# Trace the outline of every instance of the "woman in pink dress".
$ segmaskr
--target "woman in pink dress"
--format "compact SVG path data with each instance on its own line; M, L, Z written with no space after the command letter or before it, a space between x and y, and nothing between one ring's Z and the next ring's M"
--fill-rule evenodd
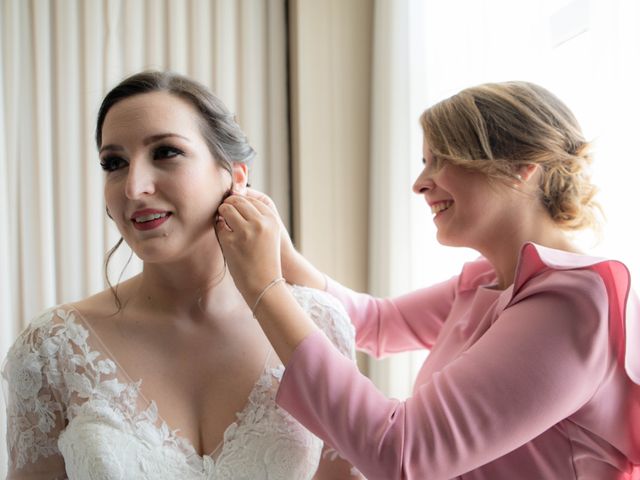
M617 261L591 257L579 251L567 233L596 225L595 188L589 179L590 147L572 113L557 97L534 83L508 82L468 88L426 110L420 119L424 133L424 168L412 188L430 206L440 244L474 248L482 257L463 266L459 276L394 299L379 299L354 292L325 277L294 250L269 199L254 192L247 197L232 195L219 209L217 231L234 280L286 367L277 398L277 403L339 452L370 479L472 480L533 479L640 479L640 315L627 268ZM326 289L344 304L356 329L358 347L376 356L423 348L431 351L418 376L412 396L404 401L387 398L334 347L302 311L281 281L282 275L288 282Z

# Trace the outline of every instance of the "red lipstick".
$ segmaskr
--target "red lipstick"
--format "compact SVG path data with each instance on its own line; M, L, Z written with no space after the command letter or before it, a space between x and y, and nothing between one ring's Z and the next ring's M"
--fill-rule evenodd
M157 228L168 220L171 215L171 212L153 209L142 209L134 212L131 218L134 228L141 230L151 230Z

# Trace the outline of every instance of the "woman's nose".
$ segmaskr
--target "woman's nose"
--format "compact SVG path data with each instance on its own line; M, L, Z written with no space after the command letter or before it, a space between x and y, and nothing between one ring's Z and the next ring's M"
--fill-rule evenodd
M128 169L125 187L125 193L128 199L138 199L143 196L153 194L155 191L155 180L152 168L143 162L131 161Z
M413 192L417 194L423 194L433 189L435 185L431 174L426 167L425 167L415 181L412 188Z

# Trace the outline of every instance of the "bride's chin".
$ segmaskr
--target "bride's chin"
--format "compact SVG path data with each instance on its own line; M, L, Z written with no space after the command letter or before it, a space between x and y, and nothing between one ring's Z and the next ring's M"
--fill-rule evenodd
M161 264L164 263L173 263L177 261L195 259L202 261L211 256L219 256L221 253L219 245L215 237L215 233L211 234L207 233L196 237L184 238L180 236L160 236L153 238L149 238L142 240L134 238L129 243L125 237L125 243L138 258L145 263Z
M196 248L187 249L185 248L180 249L175 247L171 248L165 245L164 247L140 248L132 249L134 254L144 263L157 265L168 264L174 264L177 262L193 262L195 261L199 263L208 261L209 257L216 254L210 250L205 251L204 249Z
M155 246L146 244L148 245L130 245L130 248L134 255L140 259L143 263L163 263L169 261L170 258L174 256L175 252L166 245L161 245Z

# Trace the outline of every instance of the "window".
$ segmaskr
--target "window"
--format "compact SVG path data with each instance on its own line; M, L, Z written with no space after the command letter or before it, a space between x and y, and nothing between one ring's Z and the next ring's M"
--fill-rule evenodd
M418 22L415 54L413 99L412 104L416 106L409 123L413 128L422 109L468 86L491 81L526 80L540 84L555 93L572 109L582 126L587 138L595 142L594 182L602 189L598 198L607 217L601 241L596 245L593 236L581 235L577 242L592 254L620 259L625 262L636 279L640 278L640 254L633 235L637 215L633 208L640 204L640 188L635 184L640 177L640 160L635 146L640 108L640 56L637 49L640 44L640 3L635 0L579 0L567 1L485 0L417 1L421 12ZM411 274L413 288L428 285L458 273L462 263L478 256L474 251L443 247L437 244L428 208L416 195L411 202L411 257L415 266ZM411 154L416 177L421 169L421 132L416 125ZM410 354L412 376L424 359L425 354ZM404 395L411 393L407 383Z

